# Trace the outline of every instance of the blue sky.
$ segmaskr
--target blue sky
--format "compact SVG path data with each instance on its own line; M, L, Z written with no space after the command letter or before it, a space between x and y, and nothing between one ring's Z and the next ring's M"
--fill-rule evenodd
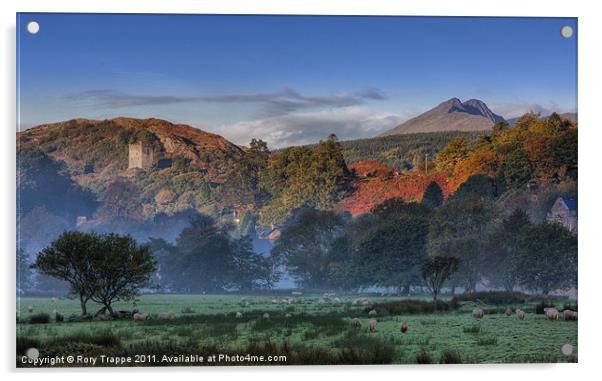
M480 18L280 16L43 14L18 14L18 60L20 119L21 128L79 117L101 119L121 116L161 118L218 133L237 143L245 144L253 137L264 138L273 147L314 142L334 131L342 140L374 136L452 97L481 99L503 117L514 117L530 110L543 113L575 111L577 106L577 33L570 39L561 38L559 31L562 25L570 25L577 31L576 18ZM40 31L33 36L25 32L25 26L31 19L40 23Z

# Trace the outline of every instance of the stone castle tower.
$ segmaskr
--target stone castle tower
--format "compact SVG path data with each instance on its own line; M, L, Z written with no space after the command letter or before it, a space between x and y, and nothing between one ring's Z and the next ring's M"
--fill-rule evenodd
M154 155L153 146L148 143L140 141L136 141L138 142L129 145L129 160L128 169L136 168L145 169L150 169L153 165L154 159Z

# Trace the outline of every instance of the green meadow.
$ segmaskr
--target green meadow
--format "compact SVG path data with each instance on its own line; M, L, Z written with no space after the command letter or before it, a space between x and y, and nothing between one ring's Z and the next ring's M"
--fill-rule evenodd
M136 302L116 303L115 310L135 310L151 315L148 321L135 321L130 319L70 321L69 317L80 314L79 305L74 299L19 298L17 309L17 354L22 356L29 347L39 348L40 356L80 354L95 356L102 354L117 356L132 355L173 355L195 353L208 355L212 353L263 354L286 355L288 360L272 364L361 364L478 363L571 362L577 359L577 321L548 321L544 315L535 313L535 303L516 305L489 305L478 302L464 302L447 311L402 313L398 314L384 312L369 317L368 312L374 304L394 301L402 298L364 295L369 301L368 307L352 302L358 295L342 295L336 298L324 298L320 295L294 296L291 304L282 303L283 298L291 296L281 295L142 295ZM526 319L520 322L514 315L507 316L503 313L507 307L520 308L527 312ZM41 313L51 315L48 323L32 323L31 317ZM475 320L470 313L475 307L485 309L483 320ZM173 321L157 320L158 313L173 312ZM370 319L377 320L376 332L368 332L367 326ZM572 345L572 355L562 354L561 347L566 344ZM353 328L350 321L356 317L362 320L362 328ZM409 328L406 334L400 332L400 322L406 322ZM568 300L556 299L554 303L559 310ZM62 317L65 321L56 321L55 310ZM411 299L427 301L427 296ZM243 363L236 365L261 365L256 363ZM95 310L94 305L89 305L89 311ZM238 311L243 317L235 317Z

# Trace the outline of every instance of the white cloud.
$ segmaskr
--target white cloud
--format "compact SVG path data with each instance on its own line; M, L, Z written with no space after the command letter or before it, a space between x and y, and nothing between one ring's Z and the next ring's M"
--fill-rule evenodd
M560 113L571 112L575 112L575 109L563 107L553 102L549 102L548 104L543 104L526 101L519 100L511 102L505 102L493 103L489 106L495 113L500 115L507 119L518 117L530 112L532 112L546 116L554 112Z
M260 138L266 141L271 148L280 148L293 145L299 145L315 143L333 133L341 140L357 139L376 136L385 131L394 127L402 122L402 118L398 115L377 111L364 106L351 106L311 112L295 113L248 121L244 121L222 126L216 132L221 134L238 144L247 144L253 138Z

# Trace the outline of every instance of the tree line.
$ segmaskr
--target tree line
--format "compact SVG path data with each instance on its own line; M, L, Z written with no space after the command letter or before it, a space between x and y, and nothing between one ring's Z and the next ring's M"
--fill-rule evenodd
M366 287L380 287L395 288L398 293L407 294L413 286L429 286L425 275L425 267L433 266L433 260L457 260L446 284L452 288L461 287L468 292L474 292L479 282L490 288L502 288L509 291L518 286L546 294L556 289L577 286L577 237L561 226L545 222L531 223L525 212L518 209L506 216L489 199L470 197L449 201L433 209L427 203L407 203L399 199L390 199L375 207L371 213L353 219L332 211L305 210L299 213L294 223L284 229L272 252L275 258L283 263L297 282L306 288L350 290Z

